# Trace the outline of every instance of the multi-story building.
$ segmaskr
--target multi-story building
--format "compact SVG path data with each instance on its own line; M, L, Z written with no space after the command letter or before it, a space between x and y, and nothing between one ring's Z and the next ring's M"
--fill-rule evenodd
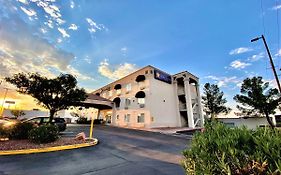
M109 123L116 126L137 127L153 128L156 127L189 127L193 128L202 126L204 122L202 111L202 107L200 101L199 82L199 78L186 71L173 75L164 72L152 66L147 66L132 73L93 92L95 94L114 102L113 109L100 111L100 117L103 117Z

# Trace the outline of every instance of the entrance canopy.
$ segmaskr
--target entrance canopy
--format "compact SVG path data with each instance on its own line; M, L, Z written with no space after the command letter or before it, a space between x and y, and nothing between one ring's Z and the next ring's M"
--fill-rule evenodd
M94 94L88 94L88 96L86 100L81 102L75 102L74 105L75 106L89 107L91 107L102 110L105 109L112 109L114 103L113 102L109 100Z

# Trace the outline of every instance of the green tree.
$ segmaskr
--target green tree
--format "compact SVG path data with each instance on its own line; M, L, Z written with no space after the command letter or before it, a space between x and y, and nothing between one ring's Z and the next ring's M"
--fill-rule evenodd
M66 109L71 106L75 103L85 100L87 96L85 90L77 87L77 81L75 77L69 74L61 74L57 77L52 79L42 76L37 73L29 73L27 74L23 73L14 74L12 77L6 77L5 80L10 83L14 85L18 88L18 92L30 95L35 98L38 104L45 108L49 110L50 114L50 121L52 121L55 113L61 110Z
M21 116L27 115L21 110L11 110L11 114L17 118Z
M280 94L276 88L269 88L269 83L267 82L263 82L262 77L254 77L252 78L247 78L244 80L240 91L241 95L236 95L234 98L235 101L241 104L242 105L237 105L237 108L244 114L250 116L264 116L266 117L268 122L271 127L275 127L269 115L274 114L276 110L280 103L281 97L280 99Z
M225 94L221 91L220 90L218 86L214 84L206 83L204 86L203 92L204 94L202 97L202 102L204 105L204 111L205 111L207 115L211 115L211 119L214 119L218 114L223 113L227 114L228 113L231 111L231 108L225 106L225 105L227 102L227 100L223 97L224 95Z

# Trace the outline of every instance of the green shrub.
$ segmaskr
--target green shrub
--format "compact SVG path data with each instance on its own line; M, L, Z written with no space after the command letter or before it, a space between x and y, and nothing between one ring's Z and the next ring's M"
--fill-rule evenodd
M59 137L59 131L57 126L56 125L46 124L48 125L43 125L33 129L29 132L29 137L28 135L29 140L30 140L35 143L47 143L56 141Z
M206 123L204 132L200 133L196 133L192 141L191 148L186 149L183 153L186 159L183 162L183 166L187 174L232 174L236 175L249 174L277 174L281 173L281 132L277 130L273 130L269 128L259 128L255 131L245 128L230 128L218 122L210 122Z
M79 117L77 120L77 124L90 124L91 122L91 120L86 119L88 118L83 117Z
M17 125L16 123L12 129L11 128L10 137L12 139L28 139L28 135L29 131L31 131L34 127L35 126L31 123L17 123Z
M0 126L0 138L6 138L7 136L7 139L10 135L11 129L9 128L5 128L7 127Z

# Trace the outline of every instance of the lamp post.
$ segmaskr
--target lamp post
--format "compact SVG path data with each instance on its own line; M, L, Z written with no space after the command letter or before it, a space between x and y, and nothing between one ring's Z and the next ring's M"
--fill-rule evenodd
M261 37L257 37L251 40L251 42L254 42L260 39L262 39L267 51L270 61L271 66L273 71L273 73L275 77L279 91L280 94L281 92L281 88L277 73L275 68L271 54L266 41L264 35L261 35Z

